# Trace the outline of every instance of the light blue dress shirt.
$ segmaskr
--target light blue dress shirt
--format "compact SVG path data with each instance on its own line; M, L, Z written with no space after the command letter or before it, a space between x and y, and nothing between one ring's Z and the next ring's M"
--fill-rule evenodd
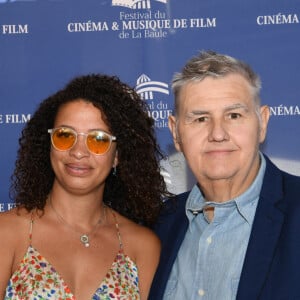
M249 239L265 171L265 167L266 163L264 157L260 153L261 163L257 177L248 189L240 196L224 203L206 202L200 190L196 184L192 190L187 200L186 207L186 214L189 221L189 226L182 244L180 248L169 278L163 299L166 300L203 300L232 300L236 298L237 290L246 251ZM202 209L208 206L214 206L214 218L210 223Z

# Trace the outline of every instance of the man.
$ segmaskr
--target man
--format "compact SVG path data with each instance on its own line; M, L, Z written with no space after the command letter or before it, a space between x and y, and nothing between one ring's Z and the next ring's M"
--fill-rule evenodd
M204 52L187 63L182 72L175 75L172 86L175 97L175 116L169 117L169 125L177 150L183 153L198 182L189 193L185 193L177 196L175 205L167 201L168 208L156 226L156 231L162 241L162 249L161 260L151 290L150 299L183 300L208 299L213 300L252 299L300 299L300 178L281 171L264 155L259 151L259 146L265 139L269 117L269 108L260 104L260 79L247 64L234 58L212 52Z

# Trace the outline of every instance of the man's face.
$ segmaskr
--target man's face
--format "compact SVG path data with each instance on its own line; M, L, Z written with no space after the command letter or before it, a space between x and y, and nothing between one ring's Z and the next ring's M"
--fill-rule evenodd
M179 95L179 110L176 117L170 116L169 123L177 150L182 151L189 165L200 185L225 180L239 186L237 193L241 193L251 184L257 173L259 166L259 144L264 140L269 116L269 111L267 107L256 108L250 84L240 75L233 74L220 78L207 77L202 81L186 84L182 88ZM261 115L261 121L258 120Z

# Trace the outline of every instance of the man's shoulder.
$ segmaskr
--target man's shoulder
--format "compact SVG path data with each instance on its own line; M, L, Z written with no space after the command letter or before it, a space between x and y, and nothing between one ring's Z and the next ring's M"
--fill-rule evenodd
M283 175L282 188L283 194L285 198L288 202L288 205L294 205L292 206L294 210L295 206L300 210L300 177L282 171L282 177Z
M179 226L184 226L188 221L185 212L185 204L190 192L189 191L181 194L176 195L165 200L163 204L163 208L160 216L154 227L155 232L159 235L175 230Z
M288 184L294 185L299 187L300 183L300 176L295 175L288 173L284 171L281 171L285 180Z
M175 195L164 200L163 205L162 213L161 216L164 217L162 216L172 215L180 213L185 210L185 207L187 199L189 195L190 191L188 191L177 195Z
M267 162L265 175L262 188L261 194L265 199L269 198L271 202L274 201L274 204L286 213L291 212L293 215L300 214L300 177L286 172L280 169L275 165L267 158L266 160Z
M286 185L290 188L295 188L295 191L298 191L300 194L300 188L299 190L300 184L300 176L295 175L288 173L285 171L279 168L265 155L264 154L266 161L267 164L265 176L268 180L274 184L274 178L278 178L282 183L284 188Z
M190 191L189 191L176 195L176 197L178 200L179 201L186 201L190 193Z

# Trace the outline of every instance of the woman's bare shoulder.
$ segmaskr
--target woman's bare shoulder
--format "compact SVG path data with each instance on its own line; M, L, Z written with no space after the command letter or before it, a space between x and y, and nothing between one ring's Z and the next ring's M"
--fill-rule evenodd
M6 285L13 271L19 263L24 255L25 250L28 245L29 228L30 220L30 213L23 209L17 209L15 208L8 211L2 212L0 214L0 238L3 243L1 243L0 252L0 293L2 294L6 287Z
M128 245L132 245L137 249L146 247L149 248L156 249L160 249L160 240L152 230L142 225L136 223L132 221L125 217L118 214L117 217L120 227L122 239L125 239L125 243Z
M22 232L22 228L23 229L25 224L28 224L31 214L24 209L13 208L13 209L3 212L0 213L0 236L10 235L13 234L14 236Z
M26 219L30 218L31 214L31 212L28 212L25 208L21 208L21 207L19 208L13 208L11 209L0 213L0 218L4 220L7 219L15 218L22 219L26 218Z

